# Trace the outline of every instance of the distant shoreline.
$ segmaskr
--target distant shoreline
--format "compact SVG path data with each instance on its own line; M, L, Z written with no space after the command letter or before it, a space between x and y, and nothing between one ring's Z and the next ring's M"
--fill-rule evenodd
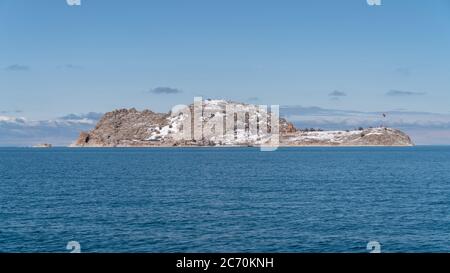
M112 149L116 148L125 149L137 149L135 148L143 149L147 149L168 148L172 149L183 148L215 148L219 149L228 148L254 148L258 149L262 147L258 146L235 145L207 146L200 146L189 145L185 146L53 146L52 148L42 149L45 150L49 150L57 148L80 149ZM270 148L305 148L310 147L319 148L323 147L328 148L341 147L345 148L346 147L404 147L427 146L450 146L450 144L446 145L445 144L441 145L282 145L275 147L265 147ZM20 146L0 146L0 148L24 148L37 149L39 150L43 148L36 147L26 146L28 147Z
M157 148L166 149L174 149L179 148L183 149L190 148L210 148L214 149L235 148L253 148L257 149L260 147L238 146L141 146L143 147L138 146L102 147L81 147L59 146L54 146L49 149L44 149L34 148L31 146L0 146L0 149L26 149L41 150L46 151L60 149L72 149L76 150L78 149L82 150L95 149L144 149L159 149ZM336 146L319 146L315 145L303 146L279 146L279 148L353 148L362 148L366 147L375 148L388 148L390 147L395 148L406 147L404 148L419 147L446 147L450 146L450 144L416 144L411 146L399 145L388 146L374 145L352 145L346 146L342 145Z

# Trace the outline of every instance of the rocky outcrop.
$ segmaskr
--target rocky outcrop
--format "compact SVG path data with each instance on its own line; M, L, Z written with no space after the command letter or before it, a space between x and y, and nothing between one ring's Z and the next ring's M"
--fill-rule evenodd
M82 132L72 147L128 147L201 146L254 146L265 145L271 141L274 133L279 132L279 146L409 146L413 144L409 136L398 130L387 128L371 128L363 130L343 131L300 131L291 123L283 118L279 118L279 124L272 123L272 114L253 105L217 100L206 100L200 102L200 111L194 109L193 104L183 110L166 114L156 113L149 110L139 111L135 109L122 109L106 113L91 132ZM253 115L244 114L239 119L237 114L228 114L229 107L237 112L246 112L258 109ZM194 124L191 128L186 125ZM226 122L231 118L233 122ZM189 133L189 137L185 137L187 132Z
M288 146L412 146L413 143L409 136L399 130L389 128L382 127L378 128L370 128L361 130L343 131L325 131L307 132L299 131L288 135L284 135L282 142Z
M161 128L167 125L168 121L167 118L169 114L163 114L155 113L149 110L139 111L133 108L134 109L122 109L107 113L103 116L94 129L90 132L81 132L79 137L72 146L81 147L92 147L145 146L152 146L156 144L146 140L149 136L148 128Z
M53 147L52 144L46 143L42 143L44 144L38 144L31 147L33 148L51 148Z

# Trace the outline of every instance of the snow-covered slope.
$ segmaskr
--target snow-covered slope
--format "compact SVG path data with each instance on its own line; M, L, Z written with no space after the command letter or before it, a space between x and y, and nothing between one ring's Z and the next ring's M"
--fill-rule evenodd
M186 111L180 111L173 113L167 119L167 125L162 127L156 125L149 128L150 136L145 140L154 141L162 141L175 144L180 141L185 143L193 138L196 138L196 144L205 145L260 145L269 141L271 134L266 131L257 129L265 127L268 117L267 111L260 111L256 106L242 103L228 102L224 100L206 100L202 102L201 113L197 113L191 121L191 115L186 113ZM183 128L190 125L186 123L191 123L193 136L188 138L184 135ZM233 112L242 113L252 112L247 117L243 116L238 117L230 116ZM184 110L194 111L192 106ZM226 122L229 119L235 120L235 123ZM193 125L194 119L199 126Z

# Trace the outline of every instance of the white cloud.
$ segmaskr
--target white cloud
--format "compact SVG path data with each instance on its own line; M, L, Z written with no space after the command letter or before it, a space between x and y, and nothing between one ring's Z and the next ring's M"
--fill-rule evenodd
M20 118L8 116L0 116L0 122L9 123L15 123L22 124L26 123L26 119L24 118Z
M97 113L87 113L89 114L77 115L72 114L52 120L27 120L27 118L7 116L0 116L0 146L30 146L41 143L51 143L55 145L59 145L66 146L73 142L78 136L81 131L86 131L90 130L94 127L101 115Z

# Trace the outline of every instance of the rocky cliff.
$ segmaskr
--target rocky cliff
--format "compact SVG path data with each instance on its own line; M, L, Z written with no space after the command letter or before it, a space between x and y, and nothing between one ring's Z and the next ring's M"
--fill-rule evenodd
M100 120L92 131L88 132L81 132L79 137L72 146L91 147L144 146L150 146L155 144L155 143L147 141L149 134L149 128L166 126L168 123L168 114L155 113L149 110L139 111L133 108L131 109L121 109L106 113Z
M83 132L72 146L77 147L149 147L188 146L254 146L265 145L273 140L273 135L278 132L277 138L280 146L409 146L413 145L409 136L399 130L388 128L371 128L362 130L344 131L306 131L298 130L293 124L280 117L278 123L274 123L272 119L279 117L271 112L251 105L220 100L205 100L198 104L200 111L192 105L186 107L183 111L167 113L156 113L149 110L139 111L135 109L119 109L105 114L92 131L88 132ZM229 114L229 107L238 113L245 113L239 118L239 114ZM246 112L252 111L258 108L253 115ZM192 128L186 125L193 124ZM196 117L195 111L199 112Z

